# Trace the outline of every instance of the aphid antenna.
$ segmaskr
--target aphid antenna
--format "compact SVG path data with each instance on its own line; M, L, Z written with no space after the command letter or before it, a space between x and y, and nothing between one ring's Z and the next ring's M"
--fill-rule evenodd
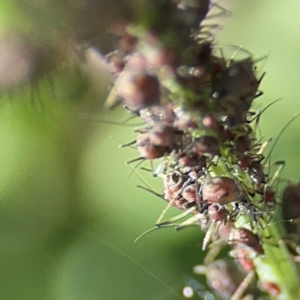
M273 151L279 140L283 134L290 124L298 118L300 114L300 112L297 113L286 123L277 136L270 151L265 159L265 161L267 161L271 159L271 156Z
M230 300L240 300L243 294L249 286L251 282L254 278L255 277L255 273L253 270L249 272L243 280L235 291L233 295L231 296Z

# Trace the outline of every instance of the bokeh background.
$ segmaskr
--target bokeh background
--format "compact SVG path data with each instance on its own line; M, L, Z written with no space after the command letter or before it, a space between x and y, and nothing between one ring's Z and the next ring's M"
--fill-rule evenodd
M62 1L47 0L41 1L3 0L0 4L0 203L0 299L7 300L165 300L182 299L181 293L185 280L191 276L192 267L203 260L201 248L202 232L196 227L189 227L177 233L173 228L157 230L134 243L134 238L153 226L166 204L155 196L135 187L146 181L159 193L160 181L152 178L150 173L138 169L129 176L132 169L125 162L138 156L136 151L130 148L120 149L119 145L133 140L132 128L100 122L105 121L123 122L129 115L121 109L110 111L103 106L109 83L109 76L103 73L97 53L91 53L97 58L91 69L84 60L79 65L70 63L70 35L78 36L87 41L100 38L106 25L122 13L130 15L135 9L141 9L142 1L116 2L90 0ZM279 102L273 105L263 114L260 124L262 138L277 137L282 128L300 109L300 40L299 1L260 0L218 1L231 11L231 16L221 21L224 28L218 32L217 41L221 47L242 46L251 52L255 58L268 56L258 64L267 73L260 88L265 94L254 102L257 107L264 107L276 99L284 98ZM300 146L300 118L286 129L273 151L272 160L285 160L287 164L281 177L298 181L300 176L299 164ZM178 212L170 210L168 216ZM92 79L87 77L87 73L92 74ZM203 278L194 277L201 282Z

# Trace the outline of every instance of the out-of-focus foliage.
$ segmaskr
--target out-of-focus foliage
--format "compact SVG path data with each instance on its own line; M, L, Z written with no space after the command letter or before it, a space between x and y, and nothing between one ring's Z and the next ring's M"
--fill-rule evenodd
M98 112L98 120L123 121L127 116L126 112L102 110L103 98L95 87L90 86L86 77L71 58L75 57L72 38L79 37L87 41L101 37L107 24L113 24L116 17L123 14L130 18L137 2L85 1L11 1L5 0L0 3L0 50L5 41L9 45L17 45L5 61L0 59L0 86L17 59L28 65L28 72L15 84L6 85L2 90L0 110L0 162L2 171L0 175L0 287L0 299L11 300L37 299L62 300L125 299L132 300L143 299L156 300L181 299L180 294L185 275L189 275L193 265L202 261L201 234L197 228L188 228L180 232L170 229L155 231L133 245L134 238L153 225L166 205L160 199L134 187L144 182L134 173L126 180L131 168L123 163L138 154L130 148L119 149L117 141L107 138L111 135L125 143L133 139L130 127L111 125L89 120L89 112ZM275 137L282 127L299 108L298 99L300 88L298 82L300 66L299 60L298 23L299 1L277 2L269 1L227 1L232 13L218 39L221 45L240 45L251 50L256 57L271 53L265 66L267 74L260 88L267 94L257 100L257 106L264 106L281 97L285 99L270 108L261 118L262 135ZM285 159L288 163L284 176L299 180L298 158L299 134L299 120L289 127L274 150L273 160ZM149 173L137 170L154 187ZM107 93L105 84L101 91Z

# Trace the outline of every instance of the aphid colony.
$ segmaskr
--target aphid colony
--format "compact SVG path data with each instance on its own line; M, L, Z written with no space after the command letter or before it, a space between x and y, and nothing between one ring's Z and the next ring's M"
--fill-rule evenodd
M169 206L173 206L184 212L165 222L162 214L155 227L174 226L179 229L192 224L199 225L204 232L203 250L207 249L211 243L206 275L210 286L223 299L239 299L247 288L249 283L255 276L255 258L264 256L263 240L270 236L268 232L268 225L272 220L276 205L275 189L282 162L277 163L273 166L269 156L265 157L264 152L270 141L263 142L257 139L256 130L260 114L251 112L250 108L254 99L262 94L258 89L263 76L256 76L255 61L250 55L245 59L225 58L221 51L216 55L210 30L217 26L206 25L202 20L221 16L227 13L225 9L208 1L194 0L161 0L151 4L156 8L147 10L147 21L136 24L123 24L110 29L110 33L119 37L119 43L115 51L107 55L107 61L116 79L114 86L108 101L109 106L120 101L132 115L144 121L144 127L134 130L137 134L136 140L127 145L136 145L139 156L128 163L148 161L157 165L152 174L162 179L162 193L156 194L165 200ZM214 262L220 248L230 244L234 249L230 252L238 261L242 269L253 274L239 284L228 283L216 284L216 279L210 279L210 270L214 268L232 269L224 261ZM260 287L272 295L279 295L281 291L277 283L260 279ZM288 201L291 193L299 192L299 186L285 192L283 201ZM293 211L283 210L284 218L291 219L295 218ZM299 231L297 224L290 224L289 232ZM274 176L268 176L272 168ZM220 275L218 279L231 276ZM215 8L218 12L210 16ZM236 52L245 50L237 48Z

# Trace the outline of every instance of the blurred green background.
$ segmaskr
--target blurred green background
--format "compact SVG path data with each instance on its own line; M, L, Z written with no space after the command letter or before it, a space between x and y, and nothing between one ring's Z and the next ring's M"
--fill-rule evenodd
M178 232L172 229L157 230L133 244L135 238L153 225L165 207L165 203L151 194L136 188L138 184L143 185L143 181L134 173L127 179L131 169L125 162L139 155L131 148L119 149L119 143L110 136L125 143L133 140L134 136L130 127L107 124L90 120L85 113L97 112L97 119L120 122L126 119L128 114L120 109L109 111L103 108L104 96L99 91L107 91L108 81L100 72L98 88L91 87L85 75L74 66L60 64L69 54L64 38L74 29L88 39L96 37L106 22L112 20L117 12L109 5L104 7L105 1L98 1L99 16L92 5L78 1L4 1L0 2L0 48L8 36L14 35L29 42L38 54L42 53L42 64L35 66L30 82L35 84L22 83L20 88L2 92L0 106L0 300L30 299L73 300L141 300L161 300L182 299L181 292L186 277L191 276L192 266L202 262L201 239L203 234L194 226ZM295 113L300 111L300 61L299 0L234 1L219 1L231 11L232 16L221 21L224 28L218 32L217 41L222 47L234 45L242 46L258 58L268 54L268 59L259 64L267 74L260 87L266 94L254 101L257 107L262 107L279 98L284 98L264 112L260 125L263 138L276 137L285 124ZM283 159L287 161L282 177L298 181L300 173L298 161L300 152L300 117L285 132L274 149L272 157L274 161ZM160 181L152 179L150 173L137 171L159 193ZM122 7L132 8L134 2L120 2ZM48 68L55 70L48 79ZM0 61L0 72L4 63ZM170 210L169 215L178 213ZM89 12L95 14L90 19Z

